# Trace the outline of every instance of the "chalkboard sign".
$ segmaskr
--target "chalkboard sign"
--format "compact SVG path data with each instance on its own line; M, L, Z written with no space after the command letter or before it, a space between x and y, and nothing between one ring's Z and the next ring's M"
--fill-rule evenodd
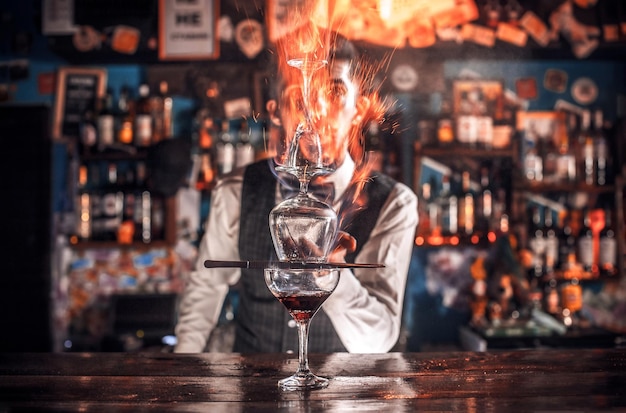
M105 69L93 68L60 68L58 73L56 89L55 112L53 130L53 135L54 139L70 138L75 138L79 136L79 130L80 124L86 111L95 108L97 100L104 95L106 84L106 73Z

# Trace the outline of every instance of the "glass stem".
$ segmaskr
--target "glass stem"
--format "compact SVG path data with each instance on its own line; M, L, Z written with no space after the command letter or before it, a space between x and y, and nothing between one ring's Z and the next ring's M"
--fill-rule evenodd
M303 375L311 373L310 372L308 361L308 342L309 324L309 320L305 321L298 322L299 349L299 364L297 374Z

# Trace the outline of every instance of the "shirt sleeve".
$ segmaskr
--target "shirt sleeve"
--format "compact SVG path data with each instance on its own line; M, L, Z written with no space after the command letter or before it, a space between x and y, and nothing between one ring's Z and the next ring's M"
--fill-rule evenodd
M241 175L227 177L219 182L211 194L210 212L206 222L206 230L199 247L195 269L187 277L179 306L178 321L175 330L177 341L174 351L178 353L198 353L204 351L210 334L216 326L228 288L238 281L242 272L235 268L205 268L203 264L205 260L239 260L238 248L240 209L240 198L242 183Z
M385 268L375 269L342 269L338 286L322 307L330 319L347 350L354 353L378 353L390 351L399 338L402 316L402 310L407 277L418 219L416 195L405 185L397 183L380 213L372 233L356 258L356 262L365 263L383 263Z

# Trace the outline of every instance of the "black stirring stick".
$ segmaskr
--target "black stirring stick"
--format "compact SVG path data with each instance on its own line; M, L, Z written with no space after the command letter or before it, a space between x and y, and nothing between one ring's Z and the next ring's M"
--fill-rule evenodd
M382 264L365 264L351 263L329 262L318 263L314 262L299 262L277 261L232 261L210 260L205 260L203 265L207 268L232 268L255 269L275 268L282 269L320 269L343 268L381 268L386 267Z

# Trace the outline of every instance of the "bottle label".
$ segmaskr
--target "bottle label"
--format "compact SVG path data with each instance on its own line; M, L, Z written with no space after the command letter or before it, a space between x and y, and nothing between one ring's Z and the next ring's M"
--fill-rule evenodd
M593 241L591 237L582 237L579 241L579 260L583 266L589 267L593 265Z
M600 239L600 253L599 257L601 266L608 264L611 266L616 266L617 247L615 238L610 238L604 237Z
M98 119L98 134L99 144L102 146L108 146L114 144L114 117L111 115L101 115Z
M135 120L136 128L136 142L138 146L146 146L150 145L152 137L152 119L150 115L137 115Z

